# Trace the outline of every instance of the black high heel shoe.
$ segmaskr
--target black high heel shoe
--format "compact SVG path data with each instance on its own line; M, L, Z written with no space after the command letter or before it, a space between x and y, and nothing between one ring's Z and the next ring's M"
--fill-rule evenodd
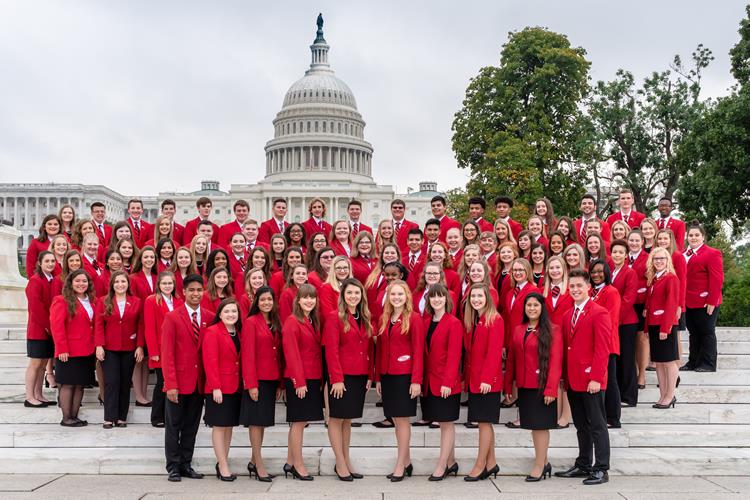
M99 401L100 406L103 406L104 404L104 402L101 396L99 394L97 397L98 403Z
M386 477L392 482L399 482L403 480L405 475L406 476L411 477L413 473L413 466L410 462L410 464L404 468L404 472L400 476L396 476L396 475L392 473L387 475Z
M349 482L353 482L354 478L351 473L349 475L345 476L341 476L338 472L335 465L334 466L334 471L336 475L340 481Z
M231 482L235 480L236 480L237 476L233 474L231 474L227 476L223 476L220 471L219 469L219 465L217 462L215 466L216 477L222 481L227 482Z
M436 482L437 481L441 481L452 473L457 477L458 468L458 464L454 463L451 467L446 467L444 472L441 476L429 475L428 481Z
M302 475L298 472L294 466L291 466L291 470L290 471L292 475L293 479L298 479L302 481L312 481L314 480L313 476L309 475Z
M487 472L486 468L476 476L472 476L470 475L464 476L464 481L469 482L477 482L481 480L486 479L485 475Z
M551 478L552 472L550 463L547 463L544 467L542 472L540 476L536 476L527 475L525 479L526 482L538 482L543 479L546 479L547 476Z
M489 478L490 474L491 476L492 474L495 479L500 469L498 464L497 464L488 470L485 470L483 477L480 479L485 479Z
M287 478L289 473L291 473L293 467L290 464L286 463L285 463L283 467L283 471L285 475L285 478Z
M251 462L248 462L247 467L248 472L251 479L254 473L257 480L261 482L272 482L273 475L269 474L266 476L259 476L256 465Z
M672 401L670 403L666 404L661 404L657 403L653 405L652 404L652 408L659 409L665 409L674 408L676 403L676 397L673 397Z

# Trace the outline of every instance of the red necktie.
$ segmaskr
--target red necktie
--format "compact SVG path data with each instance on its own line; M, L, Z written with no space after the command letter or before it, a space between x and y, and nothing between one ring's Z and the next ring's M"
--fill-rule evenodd
M633 256L631 256L633 255L629 256L629 264L631 268L634 263L634 259L635 260Z
M688 249L687 253L685 254L689 257L691 257L695 253L692 248Z
M413 253L410 257L409 264L408 269L409 267L409 271L413 271L416 261L416 258L414 254Z
M572 321L571 324L573 328L575 328L578 318L580 311L580 310L577 306L574 310L574 313L572 317Z
M359 231L359 223L357 222L356 221L353 225L352 234L355 238Z
M515 299L517 297L521 290L519 286L516 286L513 291L513 298Z
M324 230L323 222L322 219L318 222L318 225L320 230Z
M664 218L660 218L658 223L659 229L664 229L665 225L665 220Z
M465 283L468 284L470 283L470 277L468 273L467 272L465 279Z
M592 299L595 299L598 294L600 290L600 289L597 288L593 288L592 291Z
M586 223L587 221L582 219L581 224L581 229L580 234L583 240L585 240L587 236L586 227Z
M102 235L103 236L106 238L106 235L103 224L98 224L99 228Z
M554 299L558 298L560 294L560 287L558 286L553 286L551 290L551 294L553 298Z
M140 225L138 221L134 222L134 227L135 237L136 241L140 241Z
M240 257L239 260L240 265L243 271L245 270L245 266L246 264L245 259L244 257Z
M96 259L94 259L92 263L92 266L97 273L99 272L99 267L98 263Z
M192 316L191 314L192 319L191 324L192 322L192 328L195 339L198 340L199 338L200 330L200 326L198 322L197 312L192 312Z
M398 234L400 230L401 226L401 222L396 222L395 225L395 230L396 234Z
M629 219L629 215L625 215L622 217L624 222L627 224Z
M279 225L279 233L284 233L284 224L285 223L281 222L277 225Z

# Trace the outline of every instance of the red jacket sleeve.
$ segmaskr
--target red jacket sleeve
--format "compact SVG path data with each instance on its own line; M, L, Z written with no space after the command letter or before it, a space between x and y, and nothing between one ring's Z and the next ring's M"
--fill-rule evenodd
M53 301L50 310L50 326L55 345L55 350L57 354L69 353L69 347L67 341L67 337L66 324L68 316L67 304L62 296L57 296Z
M678 319L676 315L676 311L679 306L679 280L675 274L668 278L665 284L665 303L664 312L661 316L660 323L660 332L670 334L673 326L678 323Z
M144 304L145 300L138 299L138 304L137 313L138 317L137 324L137 341L136 346L143 348L145 345L145 329L144 308Z
M161 347L161 356L162 370L164 381L164 391L174 390L178 389L175 354L176 342L176 328L175 319L170 313L165 317L162 328Z
M453 387L455 379L455 374L459 372L460 363L462 354L463 336L463 329L460 321L453 321L449 331L447 358L442 386Z
M216 389L221 389L221 385L219 359L219 332L213 328L209 328L203 336L202 347L202 358L206 380L205 386L207 393Z
M337 312L331 312L328 316L325 322L323 338L323 345L325 345L325 356L331 384L342 382L344 381L344 376L340 361L339 343L340 341L340 321Z
M283 351L290 378L293 379L294 387L299 388L306 386L306 380L304 374L304 370L298 343L298 332L300 327L297 319L291 316L284 324L282 330L282 341Z
M604 384L606 376L611 343L611 319L607 311L602 308L600 308L592 313L596 316L592 318L594 325L594 350L590 375L590 379Z
M486 383L492 386L496 379L500 379L500 384L502 387L502 375L500 366L504 344L504 325L502 317L498 316L493 324L488 327L489 331L489 335L487 353L487 357L485 361L480 379L482 383Z
M410 319L411 348L412 348L412 375L411 384L422 384L424 373L424 356L425 338L423 322L417 313L413 312Z
M45 306L43 299L43 285L41 279L33 279L33 276L29 275L30 277L25 292L27 300L29 316L29 320L35 322L41 330L49 333L50 329L50 312Z
M509 343L506 347L507 356L505 364L504 387L507 392L511 391L516 377L515 370L516 355L515 350L515 330L510 337Z
M244 385L245 389L255 389L259 387L256 365L256 324L254 320L249 320L243 323L243 328L241 348L241 362Z
M156 319L159 306L155 300L147 299L144 304L142 317L143 317L145 340L149 356L149 357L160 356L161 349L158 340L158 336L156 324Z
M706 304L714 306L721 304L722 300L722 290L724 278L723 265L723 257L721 253L718 249L713 249L714 255L708 260L708 295L706 299Z
M546 386L544 390L544 395L550 397L557 397L559 384L562 375L563 355L563 343L562 332L560 328L553 325L552 330L552 338L549 362L549 367Z
M105 307L104 300L99 300L96 304L96 308L94 316L94 335L95 345L104 347L106 344L106 335L105 331L106 327L105 322Z

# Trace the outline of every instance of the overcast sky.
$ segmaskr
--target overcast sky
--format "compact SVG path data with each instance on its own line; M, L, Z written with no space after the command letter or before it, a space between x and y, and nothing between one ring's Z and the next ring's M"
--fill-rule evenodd
M732 83L727 52L736 41L745 1L610 1L456 0L352 2L315 1L284 1L280 2L163 0L123 1L73 0L0 0L0 182L77 182L106 185L124 194L154 195L161 191L191 191L199 188L200 179L217 179L226 191L232 183L256 183L264 177L264 146L273 134L271 122L280 109L286 89L308 69L317 13L323 12L332 68L351 87L366 123L365 138L374 145L373 176L379 184L393 184L399 193L423 180L436 180L441 191L466 184L467 172L457 169L451 147L451 122L462 101L468 81L484 66L497 64L508 31L541 25L567 35L572 44L587 49L593 81L612 78L619 67L633 71L639 79L653 71L665 69L678 52L686 60L699 42L708 46L717 58L704 77L704 96L723 96Z

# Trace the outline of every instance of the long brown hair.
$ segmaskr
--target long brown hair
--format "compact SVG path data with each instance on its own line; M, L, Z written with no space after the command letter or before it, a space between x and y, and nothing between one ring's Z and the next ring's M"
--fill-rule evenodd
M474 283L468 290L466 296L467 297L464 309L464 326L467 331L471 331L479 320L484 317L487 326L492 325L500 316L493 304L489 286L482 283ZM470 296L472 290L482 290L486 300L485 304L481 311L476 311L471 304Z
M311 297L316 298L316 303L309 315L310 320L315 331L319 331L320 324L319 315L319 304L318 295L315 287L309 284L305 284L300 287L294 300L293 311L292 315L302 324L305 320L305 316L300 306L299 302L301 298L306 298Z
M410 326L410 319L413 308L412 295L407 283L401 280L395 280L389 284L386 290L386 298L385 303L381 317L379 328L379 334L385 333L394 311L393 306L388 298L392 289L397 286L401 287L404 290L406 298L403 310L401 314L401 334L405 334L408 333Z
M128 284L128 288L126 291L126 295L132 295L131 288L131 281L129 275L124 271L115 271L111 276L109 281L107 294L104 300L104 308L105 314L110 315L113 309L115 296L114 285L115 279L120 276L125 276Z
M347 318L348 314L348 306L345 299L345 292L348 287L354 287L360 290L361 298L355 309L359 316L360 320L366 331L368 337L372 337L372 329L370 311L368 305L366 292L363 285L356 278L347 278L341 282L341 291L338 302L338 316L339 320L343 325L343 329L344 333L348 333L350 329L350 325Z
M219 291L215 283L215 278L219 273L224 272L228 278L227 285L222 290L225 298L233 297L233 281L232 276L228 269L224 267L218 267L213 270L208 278L207 293L211 300L216 300L219 296Z
M171 295L172 299L174 300L177 291L176 289L177 285L176 281L175 276L171 271L166 270L159 273L154 290L155 288L155 300L157 304L161 304L163 297L163 293L160 287L162 282L166 279L171 279L174 286Z
M541 305L541 313L539 318L537 327L538 359L538 376L539 394L543 393L545 389L548 376L550 355L552 339L552 325L546 307L544 297L535 291L526 296L524 303L523 324L528 324L529 320L525 310L526 305L530 299L536 299Z
M46 223L52 220L56 220L59 226L59 230L58 234L61 234L63 231L62 222L59 217L55 214L49 214L43 218L39 229L39 233L36 239L40 242L46 242L51 235L48 234L46 230Z
M76 313L76 309L78 300L73 290L72 285L73 280L78 276L85 275L88 281L88 286L85 294L91 303L93 308L95 298L95 294L93 280L83 269L79 269L69 274L65 280L62 292L62 295L67 305L69 317L74 317Z

